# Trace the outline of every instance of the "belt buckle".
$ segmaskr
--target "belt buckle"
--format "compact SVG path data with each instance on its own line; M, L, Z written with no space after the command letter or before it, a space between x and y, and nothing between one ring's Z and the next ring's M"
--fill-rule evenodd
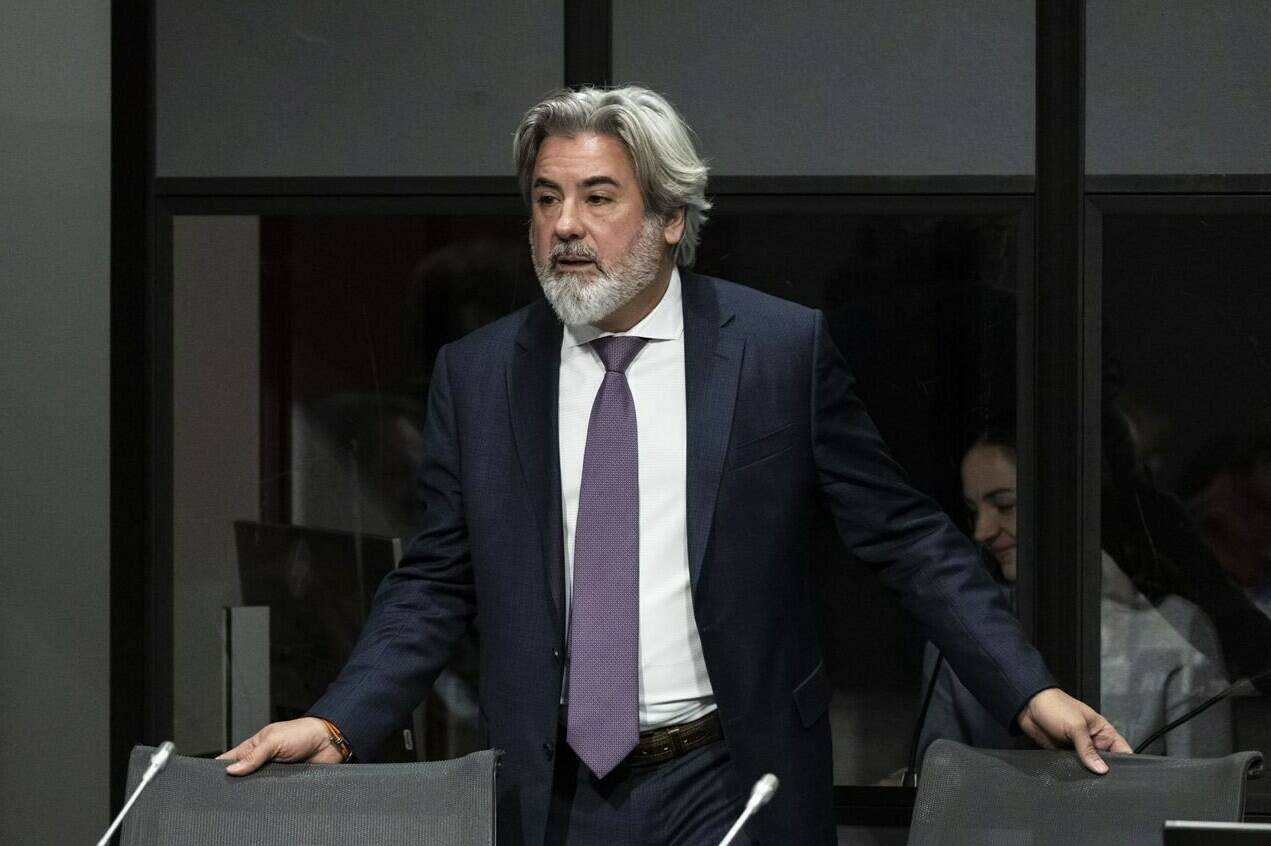
M670 740L672 752L672 757L678 757L685 753L684 745L684 741L681 730L682 725L673 725L666 730Z

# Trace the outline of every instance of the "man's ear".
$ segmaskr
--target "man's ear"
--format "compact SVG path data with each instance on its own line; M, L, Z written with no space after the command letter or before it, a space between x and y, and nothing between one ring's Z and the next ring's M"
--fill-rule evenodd
M663 235L667 244L673 247L680 243L684 233L685 211L682 206L666 214L663 219Z

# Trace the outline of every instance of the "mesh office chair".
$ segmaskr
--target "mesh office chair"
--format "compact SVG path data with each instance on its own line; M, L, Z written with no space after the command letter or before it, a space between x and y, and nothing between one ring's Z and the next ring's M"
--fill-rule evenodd
M1088 772L1071 752L975 749L949 740L938 740L930 746L924 759L908 841L909 846L1105 846L1160 846L1165 819L1240 821L1243 816L1246 780L1260 774L1262 758L1259 752L1243 752L1212 759L1190 759L1140 755L1104 755L1110 771L1101 777Z
M251 776L231 777L224 773L224 762L175 756L138 799L123 827L122 846L192 843L214 846L263 846L277 844L320 846L366 842L384 846L417 846L495 843L495 777L498 753L484 750L450 761L397 764L304 765L270 764ZM129 766L129 796L145 770L154 748L134 747Z

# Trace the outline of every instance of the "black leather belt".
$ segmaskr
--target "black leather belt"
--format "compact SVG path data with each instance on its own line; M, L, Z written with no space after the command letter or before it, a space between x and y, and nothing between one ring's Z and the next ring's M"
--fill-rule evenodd
M708 745L722 738L722 729L717 710L696 720L641 733L637 745L624 761L628 766L639 767L661 764Z

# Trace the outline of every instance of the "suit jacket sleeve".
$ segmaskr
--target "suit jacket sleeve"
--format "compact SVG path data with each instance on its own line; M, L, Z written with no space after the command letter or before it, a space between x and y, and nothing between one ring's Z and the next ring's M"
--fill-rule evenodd
M423 456L418 475L419 495L424 509L422 530L410 543L400 567L385 577L375 597L373 607L347 665L310 712L337 724L355 751L377 749L391 732L401 727L436 679L475 616L475 592L463 503L459 444L445 347L438 354L431 384L423 438Z
M853 389L854 380L828 332L821 312L815 312L812 389L813 450L819 491L849 549L895 591L927 636L946 656L952 668L994 717L1006 725L1013 725L1016 715L1036 692L1055 685L1039 654L1028 642L998 588L980 562L978 550L931 500L914 490L889 452Z

